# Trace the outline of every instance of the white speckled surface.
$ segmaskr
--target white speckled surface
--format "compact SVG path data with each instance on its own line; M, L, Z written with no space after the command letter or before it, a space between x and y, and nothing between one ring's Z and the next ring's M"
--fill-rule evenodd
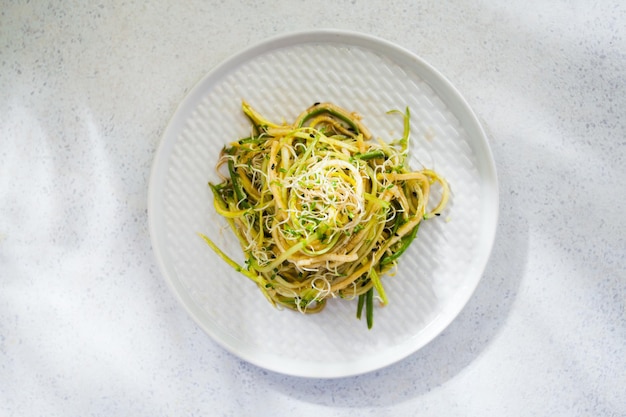
M9 2L0 10L0 416L158 415L444 416L622 416L626 415L626 219L626 7L619 2L535 2L460 2L450 4L351 0L311 2L118 2ZM146 207L148 176L157 144L178 103L205 73L235 51L275 34L321 27L354 30L385 38L415 52L447 76L468 100L487 128L500 179L500 221L494 252L478 289L457 320L428 346L399 363L370 374L338 380L305 379L283 376L251 366L223 350L197 327L173 297L156 268L147 230Z

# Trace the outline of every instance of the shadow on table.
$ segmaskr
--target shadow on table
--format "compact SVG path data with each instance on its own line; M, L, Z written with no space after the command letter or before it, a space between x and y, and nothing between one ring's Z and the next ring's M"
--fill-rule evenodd
M377 371L359 376L328 380L287 377L269 372L263 376L268 386L300 400L327 406L349 407L358 404L362 406L382 406L396 404L425 394L458 375L479 356L495 338L505 323L517 293L527 262L529 227L517 194L506 184L500 184L500 220L492 254L484 274L473 296L460 314L443 333L422 349L402 361Z

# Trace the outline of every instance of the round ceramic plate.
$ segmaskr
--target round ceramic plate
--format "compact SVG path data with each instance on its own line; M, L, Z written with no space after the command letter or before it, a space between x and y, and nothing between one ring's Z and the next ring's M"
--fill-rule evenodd
M441 74L415 55L391 43L366 35L337 31L315 31L277 37L248 48L224 62L203 78L180 104L164 134L152 168L148 202L150 233L159 268L174 293L195 321L217 342L237 356L264 368L286 374L311 377L339 377L365 373L388 365L414 353L434 338L459 314L478 284L492 248L498 215L498 194L495 166L483 129L462 96ZM421 225L418 237L401 259L397 274L382 278L389 301L388 306L375 308L373 329L368 330L364 321L356 320L356 300L330 300L321 314L309 315L273 308L251 281L234 271L205 244L197 233L208 235L235 260L244 261L237 240L214 209L208 181L219 181L214 167L222 146L250 134L250 125L240 108L243 99L271 121L290 121L315 102L329 101L358 114L375 137L388 141L402 137L402 116L386 113L394 109L411 111L411 168L432 167L449 181L453 195L444 215Z

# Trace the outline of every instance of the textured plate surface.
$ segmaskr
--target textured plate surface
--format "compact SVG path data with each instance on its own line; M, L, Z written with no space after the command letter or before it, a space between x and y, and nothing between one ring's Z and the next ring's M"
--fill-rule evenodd
M479 122L457 91L433 68L409 52L383 40L349 32L319 31L281 36L249 48L220 65L201 80L180 105L163 136L152 170L148 204L151 238L159 266L170 287L197 323L222 346L244 359L271 370L292 375L315 377L339 377L367 372L391 364L418 350L441 332L459 313L477 286L489 256L495 234L498 211L497 179L490 149ZM272 121L291 120L316 101L329 101L360 114L373 135L388 141L402 135L402 117L386 114L388 110L410 108L412 113L412 168L429 167L441 173L451 184L452 198L445 215L421 225L418 238L403 256L397 274L383 279L390 305L376 309L374 329L368 331L365 323L355 320L356 301L332 300L321 314L304 316L296 312L274 310L251 281L231 269L198 237L197 232L208 234L226 252L241 262L241 249L224 221L215 213L207 180L216 181L215 163L222 145L249 134L249 123L240 110L242 98Z

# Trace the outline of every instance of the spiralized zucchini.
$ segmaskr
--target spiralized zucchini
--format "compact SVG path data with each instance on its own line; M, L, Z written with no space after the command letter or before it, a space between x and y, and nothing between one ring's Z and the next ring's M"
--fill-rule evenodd
M244 102L241 107L252 123L252 134L223 148L216 167L223 181L218 184L209 183L213 193L215 210L227 220L238 239L245 255L245 266L241 266L225 253L207 236L201 235L211 248L232 267L255 282L270 303L307 313L320 312L329 298L357 299L357 318L365 307L368 328L372 327L375 292L382 306L389 302L380 278L396 265L400 256L415 239L420 223L441 213L449 199L449 188L445 180L432 170L411 171L408 165L410 118L409 108L403 114L404 123L403 137L391 143L371 140L371 134L357 115L330 103L316 103L304 112L290 125L270 122ZM429 204L431 186L436 183L441 187L440 200Z

